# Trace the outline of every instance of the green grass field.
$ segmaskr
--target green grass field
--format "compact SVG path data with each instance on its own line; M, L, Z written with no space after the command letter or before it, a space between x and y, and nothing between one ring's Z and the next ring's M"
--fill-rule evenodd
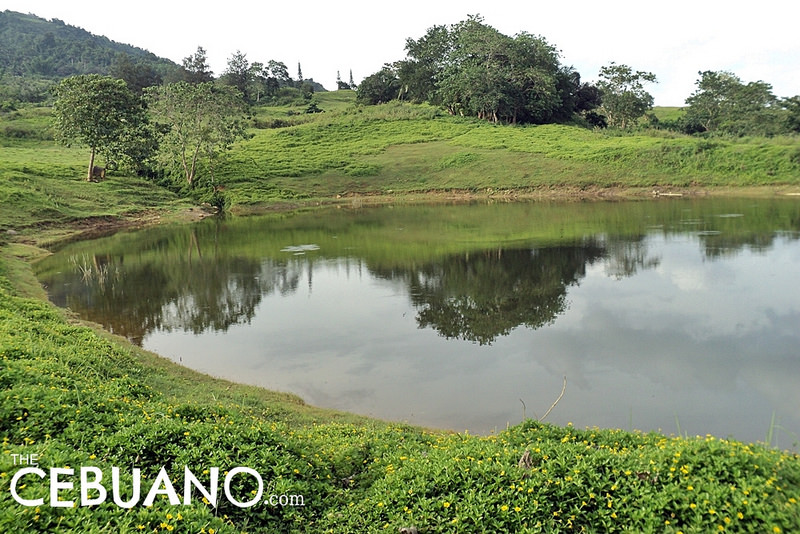
M47 111L29 108L0 118L0 439L0 528L10 532L395 532L413 525L420 533L479 532L797 532L800 528L800 457L794 453L710 437L673 437L608 429L576 429L527 420L496 435L478 436L432 431L313 408L294 396L224 382L182 368L76 319L47 303L28 263L64 238L99 223L159 216L171 221L195 207L170 191L120 173L99 184L85 182L86 149L57 147L47 133ZM665 134L595 132L569 126L501 127L444 115L434 108L394 104L365 109L354 105L351 91L315 95L325 113L306 115L299 104L259 110L253 118L253 137L230 152L220 173L235 207L312 203L350 194L416 195L453 190L473 192L597 188L769 186L771 191L798 190L800 166L796 139L708 140ZM252 475L238 476L215 508L204 503L195 489L192 507L170 502L170 490L158 474L163 467L183 504L184 465L207 486L214 466L223 478L237 466L250 467L262 476L263 488ZM37 454L40 469L73 469L72 486L56 491L58 500L76 504L52 507L49 480L30 473L15 485L18 497L11 495L11 481L23 466L13 464L18 455ZM113 502L110 477L119 466L123 501L132 500L133 468L141 469L141 494L130 509ZM102 504L82 506L101 494L79 480L78 470L92 465L102 473L109 492ZM304 506L235 505L269 495L303 497ZM157 480L152 506L141 505ZM25 507L17 498L43 502Z
M665 132L621 134L617 132L593 131L574 126L554 125L518 127L498 126L475 120L447 116L435 108L394 103L370 107L347 106L352 91L319 94L320 106L332 111L303 118L304 122L292 127L254 130L254 138L240 144L220 170L235 204L255 204L283 199L321 198L354 193L399 193L456 190L530 190L559 188L773 186L800 186L800 149L795 138L726 140L709 140ZM665 108L662 114L669 117L681 111Z

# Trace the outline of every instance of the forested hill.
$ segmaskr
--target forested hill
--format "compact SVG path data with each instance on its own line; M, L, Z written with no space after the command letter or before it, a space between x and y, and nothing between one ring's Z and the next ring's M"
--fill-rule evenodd
M94 35L83 29L69 25L58 19L48 20L32 15L7 10L0 12L0 76L44 78L54 80L78 74L96 73L107 74L121 53L126 54L133 63L143 63L162 75L178 67L174 62L161 58L143 49L112 41L106 37Z

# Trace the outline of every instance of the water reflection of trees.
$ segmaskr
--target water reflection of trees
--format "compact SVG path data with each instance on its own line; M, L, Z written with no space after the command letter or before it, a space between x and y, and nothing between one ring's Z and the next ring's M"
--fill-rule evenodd
M661 261L659 257L651 257L644 236L638 238L625 238L621 239L607 238L603 240L607 259L605 271L609 276L619 279L632 276L641 270L659 267Z
M376 272L380 276L393 279L402 278L407 283L413 305L418 309L417 321L420 328L433 328L444 337L468 340L481 344L488 344L519 326L538 328L551 322L566 309L566 287L577 283L586 274L586 267L605 256L604 248L594 240L575 246L561 246L538 249L494 249L451 256L437 263L399 270Z
M71 257L68 280L53 284L52 300L140 344L148 333L158 330L199 333L208 330L223 331L235 324L250 323L264 296L275 293L287 296L306 282L311 290L316 262L309 256L260 259L256 256L231 254L215 231L200 237L191 231L152 241L144 250L122 254L90 254ZM571 244L534 248L495 248L451 255L436 261L417 264L405 261L402 266L376 267L367 257L350 259L368 267L374 275L404 285L416 310L419 328L432 328L443 336L487 345L518 327L541 328L564 312L568 287L580 283L589 265L602 260L605 274L620 279L660 265L660 257L651 253L646 235L629 236L600 235ZM705 258L713 259L737 253L746 247L761 252L772 247L778 235L797 240L799 233L753 232L735 234L705 229L699 235Z
M140 258L98 254L71 259L71 280L60 293L50 294L53 300L139 344L152 331L185 331L197 334L207 330L225 331L232 325L250 322L263 298L272 293L284 295L295 292L304 280L311 290L315 262L307 256L259 260L227 255L222 247L201 244L194 236L164 248L163 253ZM511 249L495 248L452 255L437 261L409 267L369 268L375 276L404 284L417 311L419 328L432 328L445 337L487 344L519 326L539 328L550 323L565 310L567 289L585 276L588 265L604 259L608 275L622 277L658 265L659 259L649 257L644 239L637 240L596 237L571 245Z
M174 331L181 330L197 334L207 330L226 331L231 325L249 323L263 297L271 293L287 294L297 290L303 273L303 263L291 260L268 260L264 261L196 254L165 262L150 261L138 263L125 263L123 257L101 256L73 259L73 280L62 294L51 292L51 299L58 304L72 309L87 319L101 324L109 330L140 344L147 334L156 330Z
M795 233L763 232L748 232L735 234L711 231L700 233L702 250L705 258L712 260L736 257L743 250L748 249L757 253L766 253L774 247L775 241L779 236L792 240L800 239L800 234Z

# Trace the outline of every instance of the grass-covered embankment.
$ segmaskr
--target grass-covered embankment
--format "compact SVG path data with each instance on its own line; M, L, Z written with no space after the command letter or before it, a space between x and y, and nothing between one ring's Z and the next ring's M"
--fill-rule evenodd
M422 532L656 531L661 532L793 532L800 526L800 459L792 454L710 437L691 439L609 430L562 428L528 421L492 437L439 433L314 410L292 397L213 380L166 363L65 319L62 312L39 300L17 296L8 275L11 266L19 278L31 275L5 252L0 266L0 356L2 360L0 414L3 454L0 458L0 525L11 531L107 532L112 531L239 532L368 532L414 525ZM265 483L263 498L269 495L302 495L305 506L273 507L261 504L241 509L221 496L216 509L204 504L196 489L190 507L170 504L166 495L158 495L150 508L141 505L163 466L182 503L184 465L207 486L212 466L222 473L240 465L257 470ZM13 500L8 483L20 466L13 466L11 454L38 454L40 469L72 467L74 488L60 490L58 499L76 501L75 508L51 507L48 481L28 474L18 495L24 499L44 498L41 506L24 507ZM103 504L82 507L78 469L94 465L103 473L110 493ZM122 468L122 501L131 500L131 469L140 467L143 480L139 503L128 510L113 503L110 479L113 466ZM236 476L231 493L240 504L253 499L258 490L254 476ZM86 498L99 497L95 489Z
M240 144L220 170L234 204L258 203L283 199L326 198L348 194L373 193L391 194L448 191L534 192L538 191L625 188L708 188L753 186L800 187L800 149L795 138L705 139L661 131L633 133L588 130L576 126L556 125L516 127L492 125L483 121L447 116L435 108L394 103L368 107L346 106L340 91L326 113L313 116L287 115L287 119L296 121L294 127L253 129L253 138ZM255 120L259 124L273 124L278 110L261 111L272 119ZM328 107L322 95L321 108Z
M794 454L709 437L688 439L618 431L563 428L527 421L492 437L434 432L314 409L291 396L218 381L171 364L108 335L76 323L44 301L24 259L38 253L37 249L13 243L0 245L0 497L0 526L11 532L374 532L414 525L421 532L792 532L800 529L800 458ZM432 109L389 106L360 110L341 103L341 108L285 128L261 130L231 154L222 172L234 203L264 203L281 199L323 199L350 193L602 186L668 185L687 178L686 166L645 165L647 149L675 155L675 148L659 148L659 138L597 134L563 126L506 129L437 115ZM42 243L42 228L71 228L84 219L139 217L148 210L162 213L188 206L171 193L140 180L116 176L99 185L83 182L84 150L56 148L46 137L31 133L3 140L0 230L20 230L24 239ZM191 507L170 503L166 483L161 479L152 507L142 506L162 466L182 504L185 465L207 486L214 467L224 473L242 465L258 472L264 484L261 501L271 496L302 496L304 506L235 506L220 487L217 508L205 505L195 489ZM749 181L778 186L798 184L790 146L777 141L721 142L705 151L687 150L689 161L701 162L703 152L748 165ZM24 466L14 464L15 455L38 455L39 469L72 468L75 474L59 476L75 486L57 491L58 501L74 500L76 507L51 506L50 479L28 474L16 485L20 499L42 499L42 505L23 506L10 493L11 478ZM103 475L108 494L102 505L81 506L80 468L95 465ZM255 477L242 473L228 492L241 504L258 495ZM111 480L113 467L121 468L122 501L135 501L130 509L114 503ZM769 155L761 163L737 154L753 145ZM131 493L133 468L141 469L142 483L138 500ZM674 143L692 147L705 141L680 137ZM770 168L776 172L765 182L759 177ZM712 180L733 176L722 168ZM94 488L82 500L100 497Z

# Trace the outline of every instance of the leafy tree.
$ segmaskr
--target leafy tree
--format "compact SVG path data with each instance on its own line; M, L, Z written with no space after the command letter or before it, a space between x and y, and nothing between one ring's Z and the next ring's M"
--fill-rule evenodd
M236 89L229 86L216 86L211 82L196 84L179 82L174 84L150 88L146 92L149 109L164 132L161 142L162 153L166 160L179 169L187 186L194 189L197 181L199 163L204 160L209 174L209 184L214 184L214 165L221 153L229 149L234 142L245 135L245 106L241 95Z
M641 117L653 107L653 97L644 88L644 83L657 83L656 76L652 73L641 71L633 71L628 65L618 65L612 62L608 65L600 68L600 80L597 84L602 93L602 112L606 117L609 126L625 129L635 124L636 120Z
M437 83L440 100L451 113L463 113L496 122L512 122L540 123L552 121L562 103L558 85L560 67L557 50L543 39L527 33L521 33L512 38L504 35L486 24L478 17L471 17L452 28L449 32L452 41L441 76Z
M268 76L268 72L263 63L258 62L254 62L248 67L249 75L248 88L247 93L252 100L253 96L256 103L260 102L262 94L266 94Z
M386 64L380 71L365 78L358 87L356 98L358 102L366 104L378 104L388 102L397 98L401 89L401 85L400 81L391 65Z
M589 117L598 115L592 111L601 106L601 93L599 88L595 85L581 81L580 74L571 67L562 67L556 76L558 90L561 100L561 104L555 115L558 120L570 120L572 112L578 114L591 123Z
M253 79L253 73L245 54L238 50L228 59L227 67L220 79L221 82L236 88L242 94L246 100L250 101L249 94L250 87Z
M101 153L110 162L125 156L130 150L146 119L141 100L129 89L123 80L94 74L69 77L65 79L54 88L56 100L53 107L54 125L58 140L68 144L75 142L90 148L91 152L86 180L92 181L96 154Z
M196 84L209 82L213 80L213 74L207 62L207 55L206 50L199 45L195 53L183 59L182 66L182 81Z
M504 35L484 22L480 16L471 16L466 20L452 26L433 26L420 40L406 39L407 58L383 68L376 78L369 78L370 87L363 92L365 101L385 101L387 94L384 90L391 89L392 97L419 102L425 101L445 107L450 113L474 116L494 122L521 123L542 123L569 119L577 109L580 84L579 75L561 66L557 50L542 38L524 32L511 37Z
M453 40L450 30L447 26L436 25L429 29L425 35L417 40L410 38L406 40L407 59L397 62L395 66L408 99L417 102L429 102L433 104L441 104L437 92L437 84L438 76L444 68L448 57L453 47Z
M267 68L269 73L269 77L276 79L279 82L280 86L290 85L291 79L287 67L283 62L279 62L274 60L269 60Z
M788 111L785 119L785 126L790 132L800 133L800 95L798 95L793 97L787 98L782 101L782 106Z
M687 100L686 123L692 131L719 133L725 135L774 135L782 130L779 99L773 94L771 86L761 81L744 84L735 74L725 71L700 71L700 78L696 81L697 89Z

